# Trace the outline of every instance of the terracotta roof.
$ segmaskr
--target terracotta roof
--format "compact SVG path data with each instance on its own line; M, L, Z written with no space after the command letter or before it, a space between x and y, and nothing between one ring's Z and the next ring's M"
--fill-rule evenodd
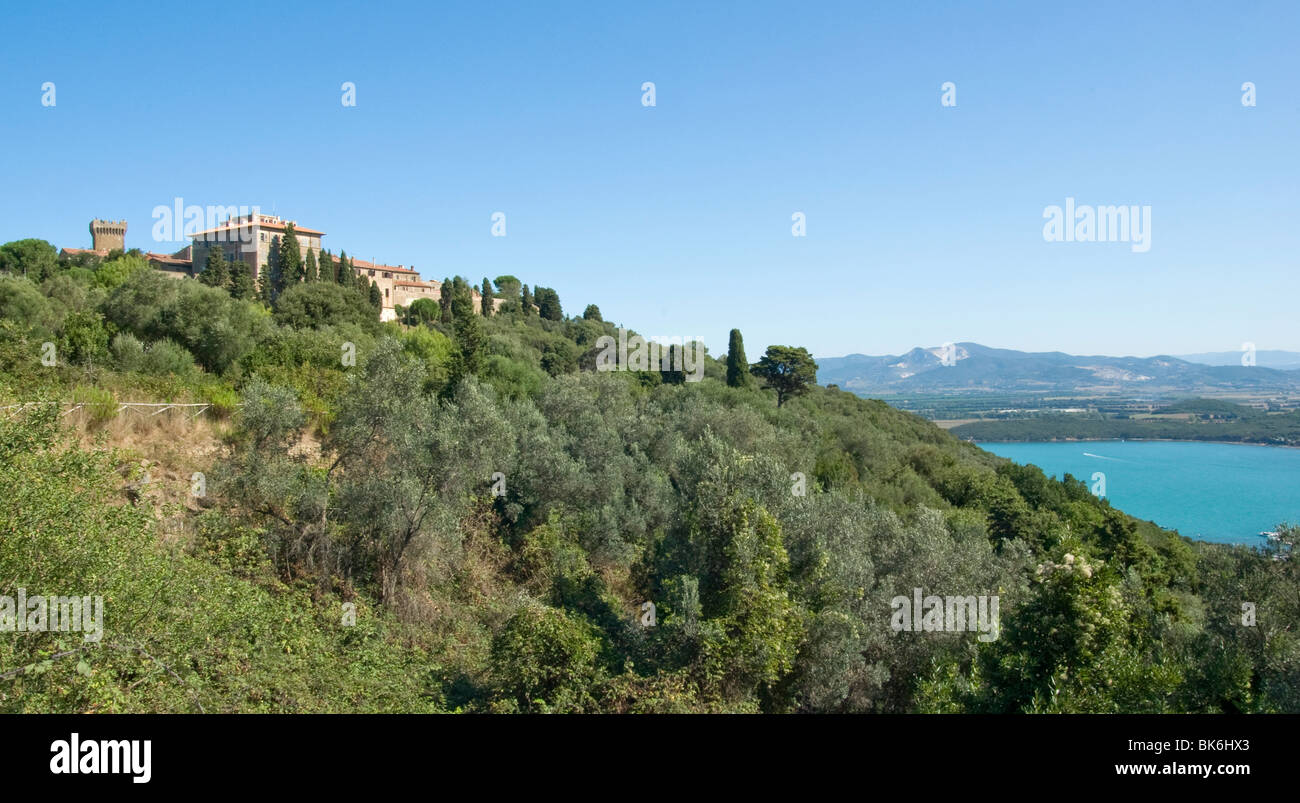
M94 254L101 257L107 257L109 251L106 249L97 249L67 248L61 249L61 253L67 254L73 256L84 254Z
M395 287L401 286L408 287L420 287L434 289L438 289L440 285L438 282L406 281L396 281L393 283Z
M205 230L189 236L193 238L197 238L207 234L220 232L253 228L263 228L278 231L283 231L287 228L285 223L275 223L263 221L255 223L251 223L245 220L237 222L228 222L212 229ZM324 236L324 232L295 225L295 232L299 234Z
M193 261L169 255L150 252L146 252L145 256L149 261L164 264L191 267Z
M418 276L418 272L403 266L392 266L369 262L358 258L353 258L349 257L349 261L357 270L375 270L400 273L412 274Z

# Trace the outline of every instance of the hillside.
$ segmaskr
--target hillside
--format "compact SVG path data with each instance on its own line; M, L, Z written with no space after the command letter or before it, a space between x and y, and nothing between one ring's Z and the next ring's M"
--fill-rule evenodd
M1300 711L1300 573L1288 554L1300 535L1285 526L1272 554L1192 542L1114 509L1073 478L1060 483L982 451L912 414L840 390L810 385L778 406L775 392L710 356L697 383L680 371L595 371L598 338L618 334L594 306L568 317L551 290L544 310L523 302L515 277L498 277L501 311L480 316L462 278L446 301L386 324L354 289L319 282L287 286L271 304L232 297L230 290L107 264L57 264L0 275L0 405L39 402L0 417L0 591L104 596L103 642L84 644L80 633L38 632L0 641L0 711L828 712ZM202 424L176 421L174 435L213 446L160 456L143 478L138 452L158 442L123 443L115 429L121 401L206 403ZM994 629L899 630L896 598L996 595L1001 610ZM1243 597L1257 604L1269 630L1237 626ZM732 363L749 366L735 332Z

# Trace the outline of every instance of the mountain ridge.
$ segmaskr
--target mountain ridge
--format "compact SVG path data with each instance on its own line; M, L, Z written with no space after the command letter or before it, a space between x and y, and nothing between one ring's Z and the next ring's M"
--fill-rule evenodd
M1073 355L1060 351L1028 352L990 347L968 341L934 348L917 347L899 355L852 355L818 358L820 383L834 384L858 394L886 394L1020 391L1107 394L1133 392L1165 394L1235 391L1285 393L1300 392L1300 371L1268 367L1198 363L1171 354L1148 357L1116 357L1104 355Z

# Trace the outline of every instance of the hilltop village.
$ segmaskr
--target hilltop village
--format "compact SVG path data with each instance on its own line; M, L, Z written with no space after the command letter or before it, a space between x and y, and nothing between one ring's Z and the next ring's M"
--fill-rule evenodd
M396 320L398 308L408 307L420 298L440 301L442 281L422 281L420 274L410 266L382 264L340 254L337 258L322 247L324 232L302 226L278 216L254 212L230 218L216 226L188 236L192 243L173 253L141 252L153 268L177 279L197 278L207 264L212 249L220 249L227 264L246 266L255 287L259 287L275 268L283 239L291 233L296 238L302 259L309 265L330 265L334 271L345 263L364 284L378 287L382 321ZM90 224L92 248L63 248L60 253L69 257L91 255L103 259L115 251L125 251L127 222L95 219ZM478 290L472 290L475 309L481 309L482 297ZM493 299L494 309L503 304L503 299Z

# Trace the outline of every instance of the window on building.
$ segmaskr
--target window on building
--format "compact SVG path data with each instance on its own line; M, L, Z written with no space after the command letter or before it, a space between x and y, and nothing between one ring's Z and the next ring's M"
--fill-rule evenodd
M383 277L387 279L391 279L392 277L390 272L383 272Z

